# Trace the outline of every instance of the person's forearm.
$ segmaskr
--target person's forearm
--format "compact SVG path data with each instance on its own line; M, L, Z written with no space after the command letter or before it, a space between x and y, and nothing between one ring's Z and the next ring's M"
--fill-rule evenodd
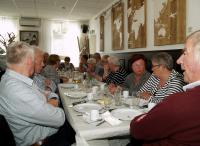
M50 100L49 98L47 102L53 106L56 107L58 107L59 104L58 99L54 98L51 98Z

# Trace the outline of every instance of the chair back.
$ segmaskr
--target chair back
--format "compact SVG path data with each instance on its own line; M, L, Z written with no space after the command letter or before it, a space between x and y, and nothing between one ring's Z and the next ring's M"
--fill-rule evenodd
M10 128L6 120L3 115L0 115L0 146L16 146L15 142L14 137L11 130L10 129Z

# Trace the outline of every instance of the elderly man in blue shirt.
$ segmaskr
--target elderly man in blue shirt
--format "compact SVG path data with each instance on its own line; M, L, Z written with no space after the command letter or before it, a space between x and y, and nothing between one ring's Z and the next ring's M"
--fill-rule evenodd
M7 49L7 69L1 80L0 85L0 114L5 117L14 136L17 146L25 146L32 145L36 143L40 142L46 139L48 143L49 138L59 132L60 132L59 128L64 124L65 120L65 115L63 110L50 102L48 104L47 99L43 93L39 91L37 87L33 82L34 81L30 78L34 72L34 49L27 44L23 42L13 42ZM69 145L67 141L61 141L64 143L61 145ZM56 141L60 142L58 136Z
M46 95L49 102L54 102L55 106L57 103L55 102L59 101L59 97L58 96L55 92L57 87L54 82L49 79L48 79L40 74L42 69L43 69L44 64L43 61L43 54L42 50L38 49L40 48L36 46L32 46L34 47L35 57L34 74L33 79L34 83L39 87L38 91L39 90L45 94ZM56 100L58 101L53 101Z

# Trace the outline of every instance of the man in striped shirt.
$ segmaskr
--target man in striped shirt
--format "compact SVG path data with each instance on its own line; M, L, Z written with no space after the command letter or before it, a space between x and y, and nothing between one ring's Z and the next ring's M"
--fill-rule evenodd
M58 105L59 101L59 97L55 92L57 87L54 82L48 79L40 74L43 67L44 66L43 61L43 54L42 49L41 51L38 47L34 46L33 45L34 49L35 57L34 68L34 72L33 81L36 86L38 89L40 91L45 94L48 100L48 102L51 102L55 104L56 105Z

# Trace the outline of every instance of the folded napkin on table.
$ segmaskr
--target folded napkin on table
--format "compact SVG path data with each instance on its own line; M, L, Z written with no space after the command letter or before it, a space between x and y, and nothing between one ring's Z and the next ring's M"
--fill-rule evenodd
M102 118L111 125L113 126L118 125L123 122L118 119L112 116L110 112L108 111L106 111L106 112L102 114Z

